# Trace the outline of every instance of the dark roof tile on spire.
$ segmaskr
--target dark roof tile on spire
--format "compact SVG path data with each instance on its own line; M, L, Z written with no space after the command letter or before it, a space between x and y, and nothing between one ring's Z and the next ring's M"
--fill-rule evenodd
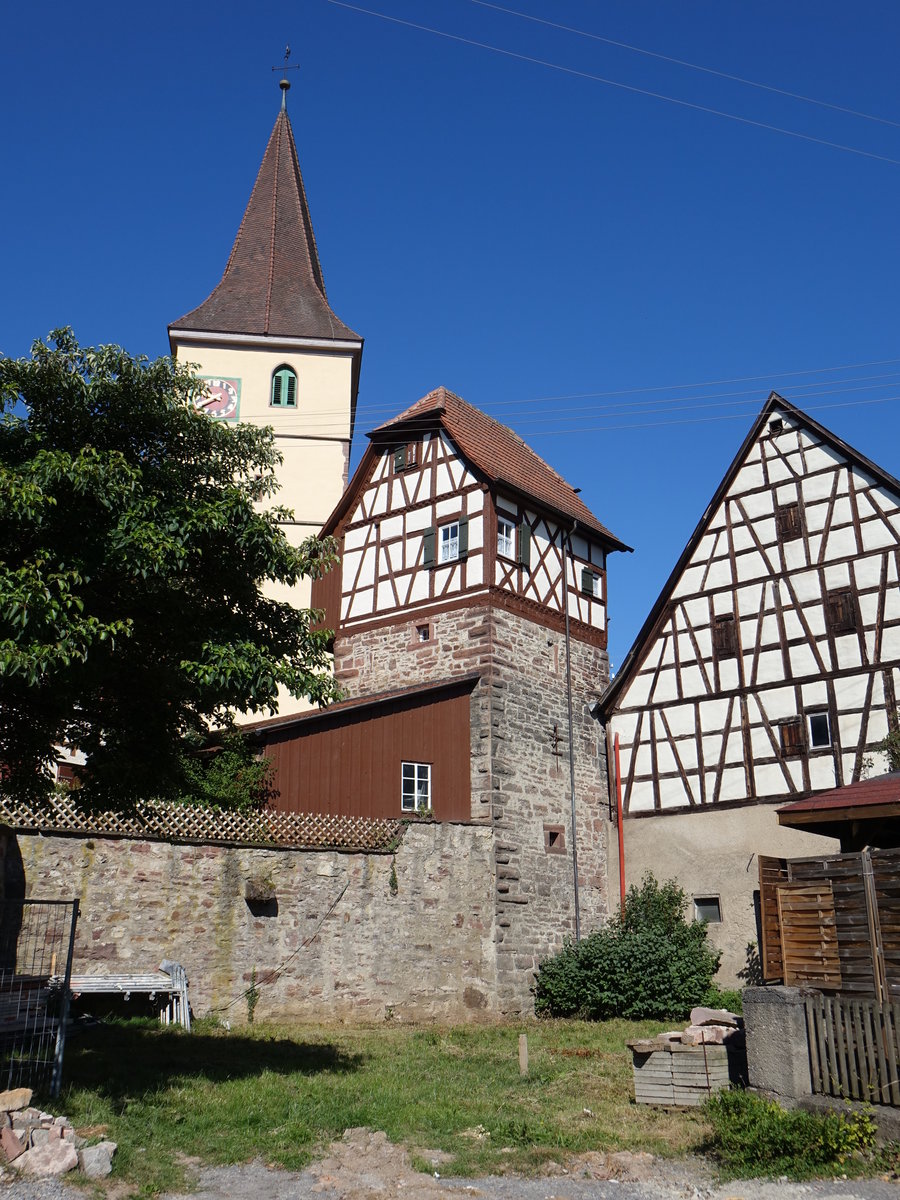
M280 111L220 284L202 304L170 325L170 332L179 330L356 341L362 340L335 315L328 303L292 129L286 111Z

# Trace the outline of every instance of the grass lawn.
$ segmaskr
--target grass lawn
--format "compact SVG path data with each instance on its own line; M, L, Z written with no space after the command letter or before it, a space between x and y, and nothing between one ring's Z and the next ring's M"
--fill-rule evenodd
M199 1023L191 1035L142 1023L106 1025L71 1039L66 1048L64 1091L54 1110L65 1113L76 1126L104 1125L119 1147L114 1173L139 1185L142 1195L180 1186L184 1179L178 1157L193 1154L214 1165L259 1158L296 1169L348 1127L367 1125L412 1148L444 1150L454 1157L441 1170L445 1175L529 1171L565 1151L640 1149L667 1156L695 1149L707 1130L699 1114L666 1112L632 1103L631 1057L624 1041L660 1032L660 1023L615 1021L601 1023L557 1021L483 1027L413 1028L392 1024L367 1028L320 1026L252 1025L230 1032ZM518 1034L528 1033L529 1075L522 1079L518 1067Z

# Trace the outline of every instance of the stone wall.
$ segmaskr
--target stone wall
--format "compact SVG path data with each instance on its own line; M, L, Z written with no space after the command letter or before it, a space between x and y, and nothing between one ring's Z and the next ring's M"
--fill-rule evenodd
M257 1016L379 1021L391 1012L399 1017L461 1021L498 1014L493 924L494 868L490 829L468 825L411 825L395 854L396 893L391 886L392 856L201 846L121 839L9 834L5 860L6 894L43 898L80 898L74 969L80 973L133 972L155 969L164 957L182 962L188 973L192 1008L197 1015L214 1011L234 1022L246 1021L246 1002L240 999L255 966L260 994ZM276 901L250 904L244 898L246 879L271 879Z
M426 619L422 615L337 639L335 650L335 674L348 696L356 696L478 670L483 675L472 696L471 763L472 819L490 821L494 836L498 1004L505 1013L531 1010L534 969L575 931L565 634L485 600L482 604L460 607L430 616L430 639L417 643L414 629ZM607 914L608 799L605 742L586 706L601 693L609 677L606 651L571 638L577 841L582 932L595 928ZM562 833L549 851L547 825Z

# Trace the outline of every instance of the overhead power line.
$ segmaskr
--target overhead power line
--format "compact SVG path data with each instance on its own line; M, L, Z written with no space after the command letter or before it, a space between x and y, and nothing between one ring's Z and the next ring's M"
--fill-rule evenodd
M444 38L448 40L486 50L503 56L623 90L676 105L690 110L720 117L748 126L779 134L865 158L900 166L900 159L825 139L816 136L693 102L529 55L441 30L341 0L326 0L331 5Z
M469 0L473 4L599 42L679 66L805 103L900 129L900 122L780 88L754 80L650 50L641 47L513 9L485 0Z

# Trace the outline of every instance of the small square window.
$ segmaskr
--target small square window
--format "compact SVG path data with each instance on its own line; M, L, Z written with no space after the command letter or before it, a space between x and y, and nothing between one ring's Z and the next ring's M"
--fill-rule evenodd
M564 827L560 825L544 825L544 836L545 852L553 854L565 854L565 842Z
M455 561L459 558L459 522L452 522L440 528L440 563Z
M418 443L411 442L395 448L393 452L393 466L395 472L401 472L416 466L418 459Z
M420 643L425 643L431 640L431 629L429 624L416 625L416 641Z
M776 528L779 539L784 542L802 537L802 522L801 511L799 502L795 501L787 504L776 506L775 512L776 522Z
M720 898L716 896L695 896L693 900L695 920L706 923L718 923L722 921Z
M401 770L401 810L405 812L416 812L431 811L431 764L410 762L403 762Z
M827 712L808 713L807 718L809 734L809 745L811 749L820 749L830 747L832 742L829 717Z
M583 594L595 598L600 598L600 576L596 573L588 569L584 568L581 575L581 590Z
M515 526L513 520L500 516L498 520L498 532L497 549L498 555L510 559L514 558L515 550Z

